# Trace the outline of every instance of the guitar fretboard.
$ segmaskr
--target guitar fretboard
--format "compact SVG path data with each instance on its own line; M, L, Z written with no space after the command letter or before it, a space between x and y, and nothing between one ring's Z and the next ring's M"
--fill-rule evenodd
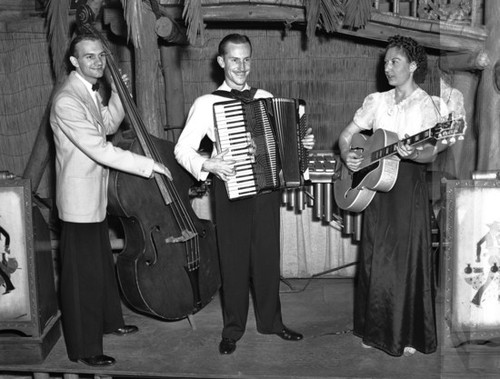
M396 153L397 153L397 147L398 143L394 143L389 145L388 145L381 149L372 152L371 157L372 162L385 158ZM420 143L430 138L432 129L429 129L422 132L402 140L403 143L413 145Z

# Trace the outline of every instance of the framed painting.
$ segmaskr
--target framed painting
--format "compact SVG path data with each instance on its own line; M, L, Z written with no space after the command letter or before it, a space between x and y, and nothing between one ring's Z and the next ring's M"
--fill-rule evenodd
M0 185L0 313L0 325L24 322L30 322L32 318L32 307L30 303L30 280L34 279L33 265L29 263L33 250L32 230L31 193L29 180L1 180Z
M445 343L450 347L456 347L470 342L497 339L500 335L500 180L462 180L460 181L443 181L443 185L445 204L441 238L443 270L444 300L443 315L444 319Z

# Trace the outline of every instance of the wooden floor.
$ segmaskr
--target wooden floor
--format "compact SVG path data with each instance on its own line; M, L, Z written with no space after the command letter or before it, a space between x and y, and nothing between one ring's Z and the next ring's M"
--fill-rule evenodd
M175 322L164 322L142 316L124 308L126 322L140 326L140 332L127 337L105 336L105 353L116 358L117 363L109 368L97 370L79 363L70 362L67 358L63 338L59 340L44 362L36 365L0 365L0 378L27 378L36 372L49 373L51 378L62 378L64 374L79 374L81 378L99 376L153 378L396 378L499 378L500 347L476 346L473 354L455 349L442 350L430 355L417 353L413 356L396 358L375 349L363 349L360 345L360 340L352 335L352 305L353 283L351 279L329 279L302 280L296 279L283 281L281 297L284 321L287 326L304 334L304 340L297 342L286 342L275 336L261 335L256 332L254 315L251 310L246 333L238 343L236 353L223 357L217 352L222 324L220 301L216 298L202 310L192 317L192 325L187 319Z

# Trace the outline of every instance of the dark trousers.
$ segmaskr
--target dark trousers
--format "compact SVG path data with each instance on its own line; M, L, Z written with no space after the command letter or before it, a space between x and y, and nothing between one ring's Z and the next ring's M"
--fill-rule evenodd
M224 321L224 328L222 332L222 337L237 340L243 335L246 327L249 305L249 296L252 292L257 329L261 333L268 334L278 332L283 328L279 295L280 275L280 192L275 192L247 199L237 200L232 201L228 199L224 183L215 178L215 216L222 280L222 301Z
M61 257L61 274L60 283L61 305L63 328L68 357L72 360L103 354L103 333L111 332L124 325L122 311L109 236L107 221L97 223L76 223L62 222L60 247Z

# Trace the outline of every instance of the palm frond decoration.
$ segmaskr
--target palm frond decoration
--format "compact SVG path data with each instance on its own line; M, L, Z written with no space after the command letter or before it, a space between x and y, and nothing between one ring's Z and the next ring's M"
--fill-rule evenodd
M366 24L370 18L372 5L372 0L346 0L345 7L345 14L344 25L351 29L357 29L364 28Z
M305 2L307 17L307 36L311 37L316 29L318 27L328 33L335 32L342 23L344 16L344 6L342 0L316 0Z
M131 40L133 44L136 48L141 48L142 44L142 4L142 0L121 0L122 5L124 12L124 18L127 25L128 33L128 40Z
M204 45L204 28L202 7L201 0L185 0L182 16L187 26L187 34L188 40L190 44L194 45L196 41L197 35L200 34L201 42Z
M68 46L69 36L69 21L68 17L69 11L69 1L53 0L49 0L46 6L46 13L48 36L49 48L51 53L52 63L52 67L56 80L58 81L65 75L65 61L66 47Z
M319 22L321 27L328 33L335 32L341 24L344 17L344 9L343 5L342 0L321 0L320 13L320 18Z
M321 2L319 1L306 1L305 3L307 23L306 34L308 38L313 37L319 20L320 12L319 14Z

